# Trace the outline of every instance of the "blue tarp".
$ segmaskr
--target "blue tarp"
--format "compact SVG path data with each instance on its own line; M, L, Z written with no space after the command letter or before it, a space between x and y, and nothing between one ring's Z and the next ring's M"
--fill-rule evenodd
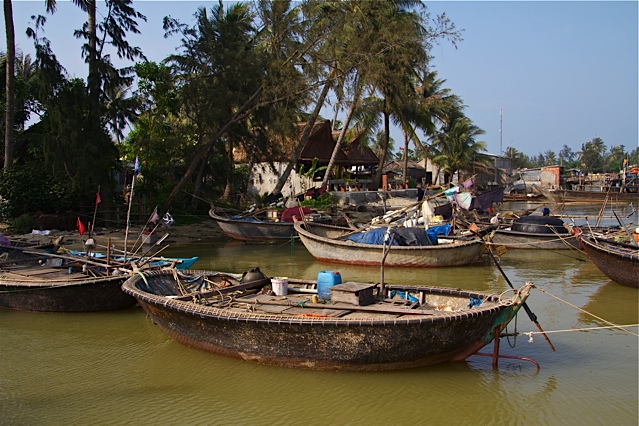
M438 244L438 235L441 234L447 236L452 228L450 224L445 225L441 225L430 227L426 230L426 234L433 244Z
M248 216L250 217L232 217L228 219L231 220L236 221L255 222L263 222L265 221L261 220Z
M358 243L366 244L383 245L384 243L384 238L387 228L376 228L371 230L351 235L346 239ZM398 241L393 241L393 245L398 245Z
M390 230L390 234L394 235L392 246L422 246L435 245L438 241L437 236L440 234L448 235L452 226L447 224L428 228L425 232L423 228L414 227L410 228L394 228ZM385 236L388 228L382 227L348 236L347 240L363 244L383 245Z

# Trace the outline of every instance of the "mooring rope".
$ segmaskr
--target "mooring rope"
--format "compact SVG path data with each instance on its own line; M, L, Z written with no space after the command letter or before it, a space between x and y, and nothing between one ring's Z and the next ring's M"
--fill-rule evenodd
M595 330L612 329L620 329L626 332L635 336L639 337L638 335L629 331L624 328L634 327L639 327L639 324L630 324L628 325L616 325L597 327L593 327L574 329L555 330L551 331L545 331L546 334L555 333L574 332L591 331ZM529 342L532 342L533 340L532 336L535 334L543 334L540 332L536 332L525 332L520 334L527 335L529 338Z
M547 252L551 252L558 256L563 256L574 260L581 261L585 261L583 252L579 250L575 249L569 250L567 254L562 252L567 250L549 249L543 249ZM531 247L536 248L543 244L547 242L558 241L555 239L537 243L508 243L509 246L516 246L527 248ZM488 245L497 247L501 246L505 247L504 244L491 242L487 242ZM516 247L512 248L516 250Z
M595 315L550 293L536 286L535 288L544 293L572 307L605 323L611 325L608 327L597 327L585 329L575 329L555 331L554 332L574 331L578 331L596 329L618 328L619 329L634 336L639 337L639 334L637 334L625 329L624 327L634 327L639 325L639 324L627 325L621 326L613 323ZM532 332L523 334L530 334L531 337L533 333L538 333L536 332Z

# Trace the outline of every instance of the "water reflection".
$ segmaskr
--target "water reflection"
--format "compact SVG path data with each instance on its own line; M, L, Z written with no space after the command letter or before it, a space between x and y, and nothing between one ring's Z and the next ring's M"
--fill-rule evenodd
M591 299L582 307L585 311L614 324L620 325L635 324L639 323L639 292L635 289L621 285L612 281L608 281L605 285L601 286L589 299ZM604 326L609 325L585 313L580 313L580 319L585 324Z

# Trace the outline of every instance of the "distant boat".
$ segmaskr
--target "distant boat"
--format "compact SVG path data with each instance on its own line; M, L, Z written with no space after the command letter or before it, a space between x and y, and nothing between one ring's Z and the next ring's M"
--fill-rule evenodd
M345 237L362 231L355 231L349 228L304 222L295 222L295 228L302 242L310 253L318 260L336 263L370 266L380 266L382 262L383 245L355 242ZM457 266L470 264L479 260L484 251L484 243L482 238L461 238L441 236L437 244L419 245L402 245L392 246L388 251L384 266L429 267ZM423 227L419 229L425 238L427 234Z
M578 190L556 189L549 189L534 185L533 187L550 200L556 203L584 203L588 204L593 203L600 204L608 200L609 203L639 203L639 194L636 189L632 192L620 191L620 188L611 188L610 192L603 190Z
M123 285L123 291L135 298L156 325L177 341L187 346L246 361L278 366L318 370L376 371L420 367L448 361L463 361L493 341L515 316L528 297L532 284L528 283L507 296L431 286L401 286L348 282L331 286L329 299L319 298L316 281L288 279L286 294L274 295L268 291L272 282L257 269L242 275L210 271L164 271L148 271L132 276Z
M537 194L533 193L524 193L526 194L518 193L514 193L510 192L512 193L504 193L504 201L532 201L540 199L544 196L543 195L538 193Z
M584 232L579 238L585 251L588 256L599 270L610 279L620 284L630 287L639 288L639 246L635 243L626 243L603 237L598 237L594 234L589 232Z
M231 215L227 215L222 210L212 207L209 211L209 216L215 220L225 235L234 239L250 242L282 242L289 241L297 235L292 221L283 221L276 218L269 218L265 216L263 211L260 216L247 214ZM314 221L330 222L330 218L321 217L320 215L311 213L307 219Z
M510 226L497 228L492 239L492 243L496 245L501 245L511 249L570 249L577 250L581 248L577 238L560 218L550 216L530 215L516 219Z
M148 257L129 254L128 259L129 261L134 260L139 264L147 264L154 267L162 267L173 266L179 269L191 269L199 257L196 256L188 258L174 257L152 256ZM86 251L80 251L70 250L69 253L74 256L81 257L87 257L106 260L106 254L98 252L91 252L88 256ZM124 257L122 256L114 256L111 262L124 262Z

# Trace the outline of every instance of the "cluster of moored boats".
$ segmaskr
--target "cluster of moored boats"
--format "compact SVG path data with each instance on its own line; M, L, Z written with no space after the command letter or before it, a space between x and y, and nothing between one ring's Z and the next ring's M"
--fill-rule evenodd
M61 252L55 247L0 245L0 308L30 311L67 312L121 309L139 304L159 327L180 343L219 354L266 364L300 368L361 371L384 370L424 366L446 361L466 359L493 341L497 349L499 338L522 307L531 316L526 300L534 284L526 282L516 289L506 277L510 289L498 295L443 287L385 284L383 267L435 267L465 265L478 261L487 252L498 266L494 254L500 247L583 250L608 278L626 286L639 287L639 244L622 223L616 229L570 227L560 218L541 214L514 215L509 219L494 215L492 221L468 220L469 216L440 217L427 199L387 213L361 225L338 226L325 223L321 215L297 208L288 223L274 217L262 219L250 214L224 215L213 207L209 213L227 235L245 241L285 241L297 237L315 258L329 262L380 267L382 271L380 283L342 282L339 273L307 280L273 277L257 268L241 273L191 270L196 258L170 258L108 252ZM498 350L493 350L493 365L497 364Z

